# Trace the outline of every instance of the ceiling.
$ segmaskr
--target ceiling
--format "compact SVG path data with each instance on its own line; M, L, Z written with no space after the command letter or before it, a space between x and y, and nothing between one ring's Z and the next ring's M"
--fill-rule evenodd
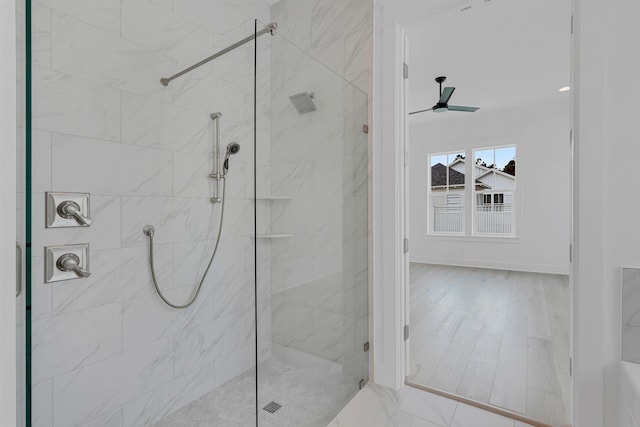
M521 105L527 105L568 98L568 93L559 93L558 88L569 85L570 67L570 32L571 0L473 0L466 5L437 14L407 28L409 48L408 62L410 66L409 91L409 112L432 107L439 97L438 86L434 78L441 75L448 77L443 86L455 86L456 90L450 101L450 105L476 106L481 108L477 113L450 112L439 114L428 112L411 116L412 121L430 121L470 114L476 115Z

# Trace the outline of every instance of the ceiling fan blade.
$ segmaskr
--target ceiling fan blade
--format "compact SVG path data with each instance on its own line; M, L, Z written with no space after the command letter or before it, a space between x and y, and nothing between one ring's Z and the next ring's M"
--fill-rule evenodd
M429 109L414 111L415 112L410 112L409 115L425 112L430 111L434 108L429 108Z
M451 111L473 112L477 111L479 108L480 107L475 107L457 106L448 106L448 110Z
M447 104L456 88L454 87L445 87L440 97L439 102L440 103Z

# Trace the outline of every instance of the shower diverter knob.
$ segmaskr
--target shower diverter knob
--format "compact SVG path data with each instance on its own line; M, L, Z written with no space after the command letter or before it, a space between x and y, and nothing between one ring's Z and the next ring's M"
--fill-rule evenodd
M79 224L83 226L87 226L91 225L91 221L86 215L82 215L80 206L76 202L72 201L66 201L58 205L57 211L60 216L64 218L72 218L76 220Z
M78 256L72 253L68 253L63 255L58 259L56 263L56 267L61 271L66 272L72 271L80 277L84 278L88 277L92 274L80 266L80 260Z
M90 194L86 193L64 193L46 192L46 228L73 227L86 227L90 226L92 222L90 218L89 205Z
M89 243L52 246L45 247L45 282L48 283L66 280L72 280L91 276L89 269Z

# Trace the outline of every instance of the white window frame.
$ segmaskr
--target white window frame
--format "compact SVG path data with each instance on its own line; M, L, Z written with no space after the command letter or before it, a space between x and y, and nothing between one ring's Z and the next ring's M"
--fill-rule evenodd
M466 158L467 154L467 150L453 150L451 151L436 153L429 153L427 156L427 202L426 229L428 235L439 236L466 236L466 220L468 208L466 201L467 182L465 173L465 183L463 187L463 191L454 193L455 194L460 194L461 203L463 211L462 220L462 229L460 232L450 231L444 231L440 232L435 230L435 221L434 208L432 198L432 174L431 165L433 157L443 156L447 156L461 154ZM444 194L447 198L447 203L450 194L449 175L449 166L450 162L444 165L447 169L447 175L445 185L437 188L444 188Z
M495 238L518 238L517 215L520 203L519 203L517 171L518 165L518 149L517 144L509 144L507 145L499 145L475 148L472 151L472 159L474 162L471 166L473 176L473 190L471 214L471 219L472 237ZM484 192L477 191L475 183L475 160L477 157L477 153L483 151L494 150L494 162L495 160L495 150L503 149L505 148L513 148L515 151L516 167L515 184L513 190L505 189L494 189ZM504 206L504 198L507 193L512 193L511 214L511 233L495 233L478 231L479 228L476 214L478 211L478 199L477 195L482 194L484 199L484 195L491 195L491 204L483 203L483 206L489 205L492 206L500 205ZM503 203L499 204L495 203L494 198L496 194L503 194Z
M516 160L518 152L517 144L508 144L474 148L470 150L470 157L467 149L427 154L427 204L426 227L427 235L438 236L493 238L518 238L517 217L520 203L517 191L517 174L514 189L490 189L485 192L476 190L475 161L478 152L494 150L494 161L495 159L495 150L506 148L514 148ZM433 201L432 176L432 162L434 157L456 155L458 154L465 156L465 181L464 190L460 194L463 208L462 231L458 232L452 231L435 231L435 213ZM495 206L503 206L503 209L496 209L497 212L510 212L510 232L506 233L487 232L479 231L478 218L478 206L488 206L492 213ZM450 163L447 156L447 180L444 186L437 187L444 190L443 196L449 197L451 188L448 178ZM512 200L510 208L505 208L504 201L510 192ZM496 195L502 195L503 202L498 204L495 200ZM483 204L479 203L478 195L483 197ZM468 177L469 173L474 176L471 183ZM484 202L488 195L491 203ZM500 214L504 216L509 214Z

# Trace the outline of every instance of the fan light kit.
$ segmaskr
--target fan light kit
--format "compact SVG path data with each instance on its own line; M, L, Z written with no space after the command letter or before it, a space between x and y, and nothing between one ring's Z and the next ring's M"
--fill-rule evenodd
M438 102L432 108L416 111L409 113L410 114L415 114L424 112L428 111L432 111L438 113L449 111L472 112L478 111L479 107L456 106L448 105L448 103L452 95L455 90L455 87L445 87L443 91L442 87L442 83L446 80L446 76L441 76L434 79L439 84L440 88L440 97Z

